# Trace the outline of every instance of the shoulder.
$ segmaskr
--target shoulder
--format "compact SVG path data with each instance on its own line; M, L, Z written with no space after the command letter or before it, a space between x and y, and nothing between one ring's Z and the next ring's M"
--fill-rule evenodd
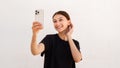
M74 39L73 40L77 48L80 50L80 45L78 41Z
M57 34L47 34L46 36L52 37L50 36L55 36Z
M56 36L56 34L47 34L45 37L45 38L50 39L50 40L55 38Z
M41 42L45 43L46 42L50 42L52 40L50 39L54 39L52 38L56 35L54 34L47 34L47 36L46 34L44 38L43 38Z
M57 35L55 34L48 34L45 36L50 38L51 37L55 37Z
M78 40L73 39L73 40L75 44L79 44Z

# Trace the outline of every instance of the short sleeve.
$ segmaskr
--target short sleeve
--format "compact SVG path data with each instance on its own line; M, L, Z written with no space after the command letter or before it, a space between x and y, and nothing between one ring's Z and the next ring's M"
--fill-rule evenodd
M45 49L41 54L41 56L43 56L45 52L49 49L50 41L49 35L46 35L42 40L40 43L43 43L45 45Z
M80 46L79 42L76 40L74 40L74 42L77 48L80 52L81 54ZM81 59L82 61L82 58Z
M80 45L78 41L77 40L73 40L78 50L81 52L80 49Z

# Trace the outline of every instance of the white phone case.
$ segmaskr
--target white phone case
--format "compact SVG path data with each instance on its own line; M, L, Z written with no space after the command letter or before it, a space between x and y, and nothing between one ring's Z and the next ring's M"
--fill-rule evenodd
M42 9L37 9L39 10L35 10L35 21L36 21L40 22L43 26L44 20L44 10Z

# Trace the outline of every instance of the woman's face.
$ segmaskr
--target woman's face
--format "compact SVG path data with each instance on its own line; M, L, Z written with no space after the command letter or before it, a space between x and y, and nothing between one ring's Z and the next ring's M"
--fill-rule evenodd
M56 14L53 18L53 21L55 29L59 32L63 32L65 30L67 30L65 29L69 26L67 25L70 25L70 20L66 20L68 19L64 16L60 14Z

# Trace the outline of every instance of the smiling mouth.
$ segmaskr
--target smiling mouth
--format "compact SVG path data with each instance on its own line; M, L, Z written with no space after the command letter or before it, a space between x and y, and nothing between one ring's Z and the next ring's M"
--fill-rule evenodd
M61 26L57 27L55 28L57 29L61 29L63 27Z

